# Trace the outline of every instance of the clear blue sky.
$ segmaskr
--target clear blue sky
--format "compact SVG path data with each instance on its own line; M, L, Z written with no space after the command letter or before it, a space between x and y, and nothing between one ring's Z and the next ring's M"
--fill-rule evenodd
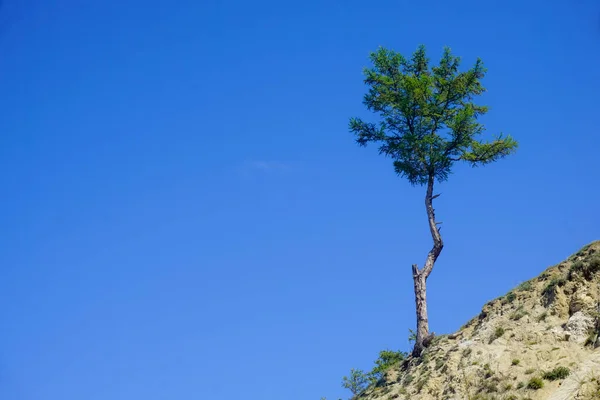
M395 177L390 161L378 156L375 148L359 148L346 127L350 116L370 117L361 104L365 90L361 73L370 52L382 44L408 54L423 42L435 60L447 44L470 65L480 55L489 69L484 100L492 109L484 121L491 132L511 133L521 144L518 155L483 169L458 168L442 191L436 207L447 245L429 281L431 329L439 333L455 331L488 301L563 259L599 235L600 4L592 0L480 2L414 1L153 1L4 0L0 18L0 397L9 400L151 400L198 399L301 400L348 397L339 381L352 367L368 369L380 349L408 349L407 334L415 322L410 264L423 262L430 245L421 190Z

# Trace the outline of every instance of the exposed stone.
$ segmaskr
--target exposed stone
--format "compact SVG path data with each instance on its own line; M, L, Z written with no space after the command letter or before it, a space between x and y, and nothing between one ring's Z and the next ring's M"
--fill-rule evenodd
M594 320L589 316L585 314L581 311L578 311L571 316L567 322L564 330L570 334L569 340L578 343L584 343L588 336L589 331L593 328L594 324Z

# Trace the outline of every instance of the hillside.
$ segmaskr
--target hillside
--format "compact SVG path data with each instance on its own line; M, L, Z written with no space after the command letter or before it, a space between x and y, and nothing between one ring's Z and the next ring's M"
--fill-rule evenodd
M559 264L549 268L536 278L523 283L503 296L485 304L480 314L455 333L436 337L420 359L408 358L402 364L388 370L380 381L356 397L361 400L413 399L418 400L440 399L455 400L489 400L493 399L506 400L528 399L537 400L600 399L600 340L598 336L600 329L600 241L589 245Z

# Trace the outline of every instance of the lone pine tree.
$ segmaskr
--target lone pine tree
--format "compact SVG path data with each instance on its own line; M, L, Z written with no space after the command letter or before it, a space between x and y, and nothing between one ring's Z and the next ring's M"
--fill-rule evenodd
M472 99L486 91L480 82L486 71L480 58L468 71L459 71L460 58L453 55L449 48L445 48L439 64L431 67L424 46L420 46L409 59L394 51L381 48L369 55L373 66L364 70L365 82L370 88L363 99L367 109L378 114L380 118L377 123L365 122L359 118L351 118L349 125L359 145L364 146L371 142L379 143L379 153L392 158L396 173L409 181L411 185L426 186L425 205L433 245L421 270L416 263L412 265L416 306L417 329L413 355L418 357L428 342L429 332L426 291L426 282L444 246L432 201L440 195L434 193L434 184L447 180L455 163L463 161L473 166L484 165L498 160L514 152L518 143L509 136L499 135L488 142L476 139L486 130L477 118L486 113L489 108L474 103Z

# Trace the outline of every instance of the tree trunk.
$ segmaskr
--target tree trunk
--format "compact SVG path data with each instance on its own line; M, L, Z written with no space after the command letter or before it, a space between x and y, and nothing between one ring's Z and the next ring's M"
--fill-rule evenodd
M443 242L435 218L435 212L433 208L433 199L439 195L433 196L434 176L430 175L428 180L426 197L425 198L425 203L430 230L433 241L433 246L428 255L424 266L420 271L415 263L412 267L416 306L417 328L415 344L412 355L416 357L420 356L424 348L424 343L429 335L428 314L427 310L426 289L426 281L431 273L435 263L441 252L443 247Z

